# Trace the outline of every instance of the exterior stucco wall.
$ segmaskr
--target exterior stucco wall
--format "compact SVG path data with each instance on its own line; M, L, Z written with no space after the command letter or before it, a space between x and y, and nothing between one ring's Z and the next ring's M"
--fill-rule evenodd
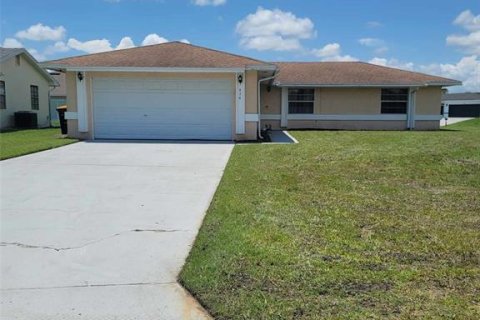
M245 114L257 114L257 96L258 90L257 88L258 72L253 70L250 70L245 72ZM253 122L245 121L245 135L235 135L234 139L239 141L246 140L257 140L257 122Z
M33 112L37 114L38 127L46 127L50 126L49 104L49 94L50 86L46 78L22 55L20 55L20 65L17 67L14 57L1 63L0 68L1 72L0 79L5 82L6 98L6 109L0 109L0 130L14 126L14 113L18 111L26 111ZM31 105L31 100L30 85L34 85L38 86L39 94L39 110L32 110Z
M381 115L381 88L315 88L314 115L354 115L377 116ZM309 115L305 115L305 120L288 120L287 128L324 129L367 130L402 130L407 128L406 121L400 120L385 120L381 119L373 120L320 120L308 119ZM270 92L267 91L267 86L261 86L261 97L262 115L269 117L275 116L278 118L272 119L266 119L262 120L262 126L268 125L275 129L280 129L281 102L281 88L277 87L271 88ZM427 87L418 89L416 96L416 115L423 115L435 116L440 114L441 96L441 87ZM423 120L416 120L416 130L431 130L439 128L439 121ZM297 118L303 116L297 114Z
M262 85L260 90L261 94L261 114L281 114L281 88L277 87L271 87L269 93L267 85Z
M442 92L441 87L428 87L424 88L420 88L416 95L416 114L421 115L439 115L441 110L441 103Z
M439 130L440 128L440 121L416 121L415 128L417 130Z
M236 100L235 94L236 88L236 77L234 73L162 73L140 72L136 73L128 72L86 72L85 77L87 92L87 103L88 123L89 131L81 134L78 130L78 124L77 120L68 120L68 135L76 138L90 140L94 138L93 127L94 127L93 106L93 86L94 78L121 78L144 79L223 79L231 83L232 91L232 136L234 140L252 140L256 139L256 122L252 123L246 121L246 132L243 136L235 134L236 118L235 106ZM257 94L256 85L257 71L248 71L245 76L245 104L246 113L256 113L256 104ZM66 77L67 103L68 111L77 112L76 101L76 72L67 72Z
M314 113L319 114L380 114L381 102L381 90L378 88L315 88L315 96Z

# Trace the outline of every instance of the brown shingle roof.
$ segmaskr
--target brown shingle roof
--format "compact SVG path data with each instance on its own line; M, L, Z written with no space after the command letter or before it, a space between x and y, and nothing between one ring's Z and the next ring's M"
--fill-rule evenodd
M462 84L455 80L414 72L375 65L363 62L274 62L279 68L279 72L274 82L277 85L301 85L324 86L358 86L403 85L440 85L444 86L451 85L457 85Z
M44 65L49 66L80 67L165 67L190 68L243 68L246 66L254 66L269 65L268 63L246 57L206 48L179 42L169 42L167 43L112 51L67 58L45 62Z

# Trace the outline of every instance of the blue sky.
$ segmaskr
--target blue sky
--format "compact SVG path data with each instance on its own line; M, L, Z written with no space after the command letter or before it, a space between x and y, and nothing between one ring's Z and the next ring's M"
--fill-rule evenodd
M2 0L0 6L0 42L7 47L24 46L40 60L46 60L69 56L174 40L179 40L269 61L288 60L322 61L333 60L360 60L378 64L442 75L464 81L464 87L455 90L480 91L480 0L429 1L349 0L326 1L318 0L296 1L288 0L266 1L232 0L48 0L39 1L15 0Z

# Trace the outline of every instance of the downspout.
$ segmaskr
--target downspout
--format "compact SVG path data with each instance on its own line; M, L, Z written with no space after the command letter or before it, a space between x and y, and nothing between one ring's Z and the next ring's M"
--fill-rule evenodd
M261 134L261 82L267 81L273 79L277 76L276 70L275 70L273 75L269 77L265 78L259 79L257 85L257 110L258 118L257 127L258 135L260 139L263 139L263 136Z
M407 127L410 131L411 130L415 128L415 123L416 103L416 92L418 91L418 87L414 87L416 88L410 88L409 91L408 113L407 116Z

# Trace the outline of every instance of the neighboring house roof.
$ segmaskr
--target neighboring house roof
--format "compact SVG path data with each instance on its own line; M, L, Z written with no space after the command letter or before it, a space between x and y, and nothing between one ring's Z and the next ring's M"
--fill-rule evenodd
M248 66L257 67L263 67L274 70L276 67L272 64L242 56L197 46L180 42L170 42L161 44L145 46L99 53L55 60L45 62L44 65L52 68L87 67L116 67L151 68L244 68Z
M26 49L22 48L6 48L0 47L0 64L18 55L23 55L39 73L46 78L50 85L54 86L58 85L56 82L45 69L40 66L38 62Z
M446 101L461 100L476 100L480 101L480 92L475 92L469 93L471 92L467 92L465 93L452 93L444 94L442 97L442 101Z
M66 80L65 73L60 73L58 74L50 74L56 81L58 84L58 86L54 88L54 89L50 91L50 96L55 97L66 97Z
M274 62L279 68L279 72L275 79L274 84L281 86L330 86L334 87L343 86L413 86L418 86L433 85L444 86L461 85L461 82L455 80L414 72L387 67L375 65L363 62Z

